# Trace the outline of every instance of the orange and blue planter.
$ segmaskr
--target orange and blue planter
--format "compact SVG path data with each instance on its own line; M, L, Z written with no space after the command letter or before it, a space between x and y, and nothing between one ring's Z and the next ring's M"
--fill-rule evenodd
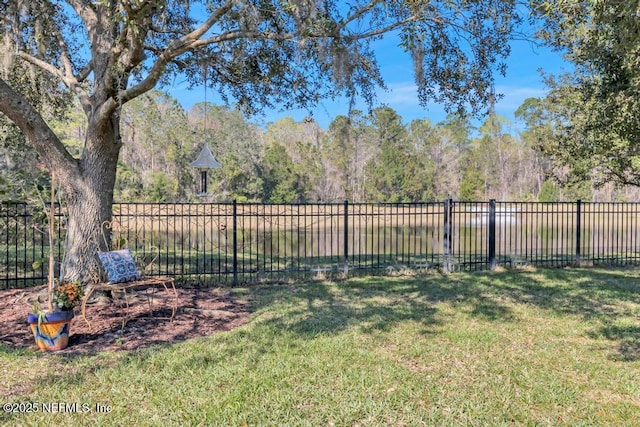
M61 350L67 347L69 339L70 322L74 315L73 310L67 311L59 311L46 313L43 320L39 322L39 314L28 313L28 320L38 349L52 351Z

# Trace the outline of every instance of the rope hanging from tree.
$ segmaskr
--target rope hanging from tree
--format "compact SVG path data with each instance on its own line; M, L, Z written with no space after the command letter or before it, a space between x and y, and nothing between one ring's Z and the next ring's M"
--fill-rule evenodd
M220 169L222 166L214 157L209 147L207 139L205 141L202 150L194 161L190 163L190 166L197 168L200 172L200 189L199 196L204 196L208 195L207 186L208 180L207 173L208 169ZM203 63L204 98L203 117L203 136L207 131L207 76L207 66Z

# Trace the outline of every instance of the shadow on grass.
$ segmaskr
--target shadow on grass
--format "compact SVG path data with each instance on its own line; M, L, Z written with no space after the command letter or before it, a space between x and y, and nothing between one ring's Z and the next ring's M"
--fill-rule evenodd
M612 359L622 361L640 361L640 293L637 270L618 268L613 270L591 269L578 269L540 270L535 272L517 273L506 273L497 290L514 301L520 303L531 304L558 314L580 316L586 321L593 321L597 328L589 334L593 338L603 337L615 343L618 352ZM623 319L631 320L635 325L622 325L615 323Z
M585 268L577 269L542 270L524 273L520 276L513 276L514 272L507 274L498 289L515 302L531 304L558 314L580 316L586 321L593 321L597 328L589 334L593 337L603 337L615 343L618 352L611 359L622 361L640 361L640 291L638 273L637 269L618 268L609 270ZM633 325L621 325L616 323L622 319L632 320Z
M396 325L413 322L420 334L437 333L440 326L452 321L447 306L459 313L487 322L518 322L513 308L518 304L532 305L555 315L579 316L595 325L589 333L595 338L605 338L616 345L617 351L612 359L628 362L640 360L640 296L637 283L639 273L635 270L569 269L541 270L529 271L439 274L416 277L376 277L358 278L338 283L314 282L299 284L261 285L238 290L251 304L254 314L249 326L260 330L243 329L216 339L217 350L205 350L206 360L193 353L193 367L211 364L225 364L225 360L248 352L259 358L261 353L272 351L271 345L273 338L288 334L304 340L323 335L339 334L352 329L367 334L392 330ZM104 356L89 354L70 354L60 356L73 372L75 365L95 364L95 368L79 370L75 379L68 379L68 369L37 379L45 384L54 384L61 381L71 386L78 384L94 372L112 364L127 364L130 356L144 366L144 361L159 352L172 351L176 343L187 338L187 331L178 331L174 341L135 351L127 356ZM5 346L0 346L0 353L24 352ZM296 346L297 342L289 342L290 347ZM191 359L182 359L188 366ZM626 319L626 323L619 323L620 318ZM215 344L207 340L207 347ZM195 307L198 301L189 301Z
M127 382L144 381L143 387L152 388L181 378L184 372L198 372L226 367L232 358L236 364L227 376L233 377L233 369L257 369L264 355L285 350L295 352L305 352L304 341L324 335L338 334L352 330L371 335L390 330L401 324L413 323L420 334L437 333L440 326L452 321L448 307L454 308L457 315L469 316L485 322L519 322L514 310L516 305L525 304L547 311L551 315L578 316L594 327L587 332L592 338L608 340L617 347L612 359L621 362L635 362L640 360L640 296L637 283L639 274L636 270L568 269L546 270L473 273L459 273L443 276L438 274L419 277L377 277L359 278L337 283L316 282L290 285L269 285L250 287L242 290L242 295L250 300L254 313L249 325L230 334L223 334L200 341L192 340L182 344L171 342L129 352L96 355L72 354L53 356L46 354L32 355L23 350L0 345L0 353L13 353L24 358L26 363L34 359L52 359L52 365L47 368L45 362L34 375L26 375L15 387L22 387L3 397L16 401L24 396L38 396L31 385L48 390L81 388L83 384L97 384L95 377L106 375L106 381L122 381L128 386ZM0 423L17 423L26 419L14 414L0 414ZM187 335L181 332L175 340L185 339ZM198 301L194 299L188 304L195 307ZM142 370L145 376L137 377Z
M496 290L515 302L534 305L557 313L582 316L586 320L594 318L605 318L617 315L624 311L629 311L623 307L628 303L640 306L640 296L636 282L639 278L630 274L631 270L614 270L606 272L602 270L584 269L543 269L533 272L523 272L487 273L485 281L493 278L496 285Z
M617 354L612 358L617 361L630 362L640 360L640 326L628 326L611 325L607 326L603 326L596 333L590 334L595 338L602 336L609 340L617 342Z
M486 293L484 287L471 286L470 282L454 276L436 276L401 279L391 279L383 277L360 278L335 284L325 283L311 283L293 286L282 285L255 291L254 298L259 301L258 307L283 307L283 311L275 310L279 315L271 316L262 323L306 337L312 337L322 334L336 334L354 327L365 333L389 330L399 323L410 321L422 326L423 333L428 333L447 320L435 306L440 302L448 302L454 305L465 305L471 315L490 320L511 321L513 316L509 307Z
M423 326L423 332L433 331L438 325L450 320L440 310L438 303L446 303L463 311L466 315L487 321L506 322L516 321L513 311L514 304L531 305L558 315L580 316L586 321L593 322L597 329L593 333L615 342L618 348L617 360L630 361L640 360L640 326L622 327L614 323L621 317L640 319L640 296L637 283L637 271L629 269L606 270L596 269L541 269L532 271L517 271L468 273L402 278L374 277L360 278L334 284L320 283L309 283L302 285L283 285L251 289L259 310L277 309L262 323L309 338L321 334L336 334L354 327L366 333L385 331L402 322L413 321ZM277 306L290 307L279 312Z

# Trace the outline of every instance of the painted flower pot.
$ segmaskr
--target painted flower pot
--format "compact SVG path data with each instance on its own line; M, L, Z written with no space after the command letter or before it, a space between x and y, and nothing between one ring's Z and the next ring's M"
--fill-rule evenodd
M70 322L74 315L74 311L59 311L46 313L43 320L39 322L39 314L28 313L28 321L34 336L37 347L41 350L46 350L50 351L61 350L67 347L69 338Z

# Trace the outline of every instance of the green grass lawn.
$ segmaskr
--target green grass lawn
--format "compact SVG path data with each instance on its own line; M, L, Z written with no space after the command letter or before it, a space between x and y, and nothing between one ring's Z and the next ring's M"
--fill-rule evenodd
M0 425L131 425L308 426L465 425L490 426L509 425L626 426L639 425L640 409L640 271L636 269L559 269L402 277L359 278L339 283L318 282L293 285L272 285L230 290L251 300L255 311L249 323L237 329L205 338L127 352L66 356L0 347L0 395L3 403L78 403L79 413L58 413L0 414ZM110 413L97 413L96 404L112 407Z

